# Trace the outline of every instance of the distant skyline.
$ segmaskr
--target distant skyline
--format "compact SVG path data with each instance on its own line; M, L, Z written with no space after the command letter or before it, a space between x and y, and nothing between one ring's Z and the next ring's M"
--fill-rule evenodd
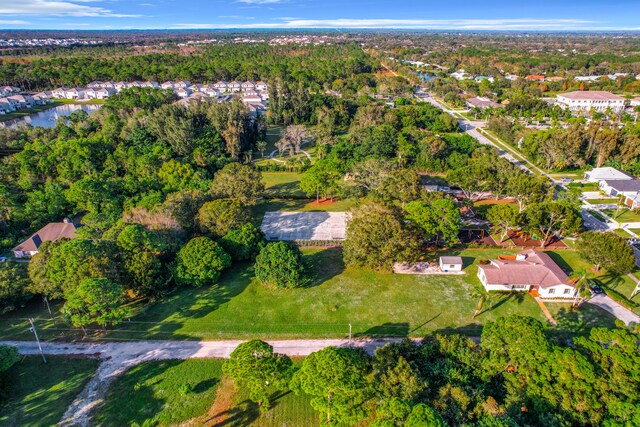
M405 29L516 31L640 31L640 0L621 0L609 3L593 0L541 0L534 2L512 2L504 0L485 2L462 0L454 2L422 0L216 0L0 0L0 29L110 30L125 29L268 29L319 28Z

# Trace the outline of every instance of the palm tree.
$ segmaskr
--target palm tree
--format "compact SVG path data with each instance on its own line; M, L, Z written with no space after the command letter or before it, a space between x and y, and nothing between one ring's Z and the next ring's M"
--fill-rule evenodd
M481 313L485 303L490 302L492 296L482 287L474 287L471 291L471 296L478 299L478 303L477 303L475 311L472 318L475 318Z
M574 284L576 291L574 301L572 307L576 308L581 306L591 295L590 287L595 283L592 274L585 269L577 269L572 275L570 279Z

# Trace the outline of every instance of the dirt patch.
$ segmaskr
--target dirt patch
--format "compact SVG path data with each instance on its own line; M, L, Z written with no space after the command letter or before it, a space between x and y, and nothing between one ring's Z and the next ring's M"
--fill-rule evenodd
M307 206L311 206L316 207L321 206L325 206L333 204L339 199L335 198L333 199L323 199L315 200L309 203Z
M231 377L224 375L217 389L215 399L205 419L199 420L202 422L191 425L212 426L219 425L223 425L225 420L229 417L234 406L234 397L237 391L236 387Z
M519 233L513 234L513 233L509 235L509 239L515 246L524 248L547 249L565 249L569 247L563 242L556 237L552 237L549 243L543 248L541 246L541 240L535 240L529 235L525 233Z

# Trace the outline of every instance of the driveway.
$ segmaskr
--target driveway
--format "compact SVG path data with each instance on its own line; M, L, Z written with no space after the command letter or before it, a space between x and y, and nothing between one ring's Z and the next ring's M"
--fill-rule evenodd
M629 310L606 295L604 294L597 294L589 300L587 302L597 306L614 315L616 318L621 320L628 326L632 323L636 323L640 324L640 317Z
M90 426L92 412L102 404L112 381L131 367L144 362L154 360L204 358L228 358L232 352L243 340L227 340L225 341L150 341L99 343L65 343L43 342L42 346L44 354L53 355L81 355L98 358L103 361L85 387L65 412L58 426ZM294 356L305 356L329 346L361 348L371 354L378 348L388 343L401 341L401 337L372 339L281 340L269 341L276 352ZM29 341L5 341L0 344L16 346L22 355L39 355L38 343Z

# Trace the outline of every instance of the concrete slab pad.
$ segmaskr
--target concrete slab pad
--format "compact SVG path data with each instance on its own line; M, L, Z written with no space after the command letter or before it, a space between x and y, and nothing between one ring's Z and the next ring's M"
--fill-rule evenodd
M265 234L268 240L281 240L285 241L308 240L344 240L346 236L346 223L351 214L345 212L266 212L261 225L261 229Z

